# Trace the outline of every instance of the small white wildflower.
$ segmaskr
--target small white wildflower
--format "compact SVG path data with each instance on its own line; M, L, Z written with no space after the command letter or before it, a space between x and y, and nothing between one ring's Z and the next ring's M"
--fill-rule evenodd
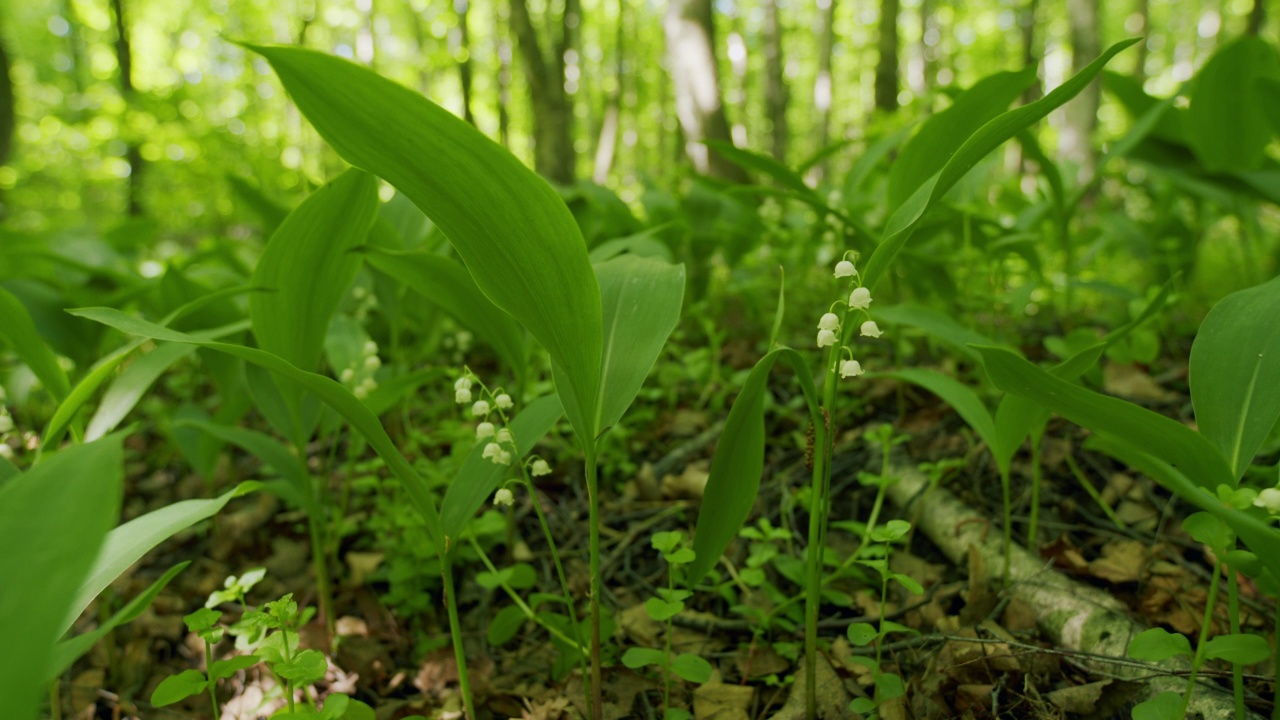
M841 365L840 372L841 378L855 377L863 375L864 371L860 363L855 360L846 360Z
M514 502L514 497L512 492L506 488L500 488L495 493L493 499L493 505L512 506Z
M470 390L465 388L460 388L455 390L455 402L458 404L465 404L472 401L472 395Z
M353 381L355 373L353 368L345 368L340 374L339 378L342 383L349 383Z
M371 340L365 342L362 351L364 355L375 355L378 353L379 347L377 343Z
M855 309L867 309L870 305L872 301L870 291L864 287L858 287L853 290L849 299L849 307Z
M377 355L370 355L365 358L364 365L365 369L370 370L375 370L381 367L382 362Z
M502 452L501 448L496 442L491 442L486 445L482 453L482 458L487 459L492 459Z
M0 458L7 460L12 460L14 457L14 452L12 448L9 444L0 441Z
M1253 501L1253 505L1266 509L1269 514L1274 515L1280 515L1280 489L1274 488L1268 488L1259 492L1258 496Z
M846 260L842 260L836 264L834 275L837 278L851 277L857 274L854 264L850 261Z
M819 330L817 337L817 344L819 348L829 347L835 345L837 339L835 334L832 330Z
M481 440L493 437L495 433L495 427L493 423L489 422L480 422L476 428L476 439Z
M502 450L492 459L496 464L505 465L510 465L512 457L510 452Z
M8 433L15 427L11 416L1 408L0 411L0 434Z
M358 399L362 400L366 399L370 391L363 385L356 386L352 391L353 395Z
M510 395L505 393L502 393L496 396L495 401L496 406L500 409L506 410L513 408L513 401Z
M473 384L469 377L464 376L457 379L454 384L455 390L469 390L472 388Z
M833 331L839 329L839 319L836 314L828 312L821 317L817 329Z
M490 412L490 406L488 402L484 400L477 400L472 407L472 415L478 417L482 417L486 415Z
M547 475L551 473L551 469L546 461L542 459L537 459L531 464L530 473L534 477Z
M860 325L860 335L866 337L878 338L881 337L882 333L877 324L873 321L868 320Z
M504 427L498 430L496 434L496 442L504 444L514 444L512 433L509 429Z

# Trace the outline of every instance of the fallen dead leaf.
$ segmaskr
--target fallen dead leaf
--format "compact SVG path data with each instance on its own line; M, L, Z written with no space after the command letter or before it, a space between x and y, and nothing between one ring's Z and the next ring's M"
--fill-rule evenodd
M719 671L715 671L711 679L694 692L693 710L696 720L750 720L749 711L755 690L751 686L741 685L727 685L723 683Z
M1107 363L1103 370L1103 387L1110 394L1137 400L1143 400L1159 402L1167 402L1178 397L1175 393L1161 387L1143 370L1135 365L1123 365L1115 363Z
M1066 712L1078 714L1091 714L1095 712L1095 707L1102 694L1103 689L1112 683L1111 679L1055 690L1045 694L1045 698L1059 708Z
M849 718L851 714L848 708L851 701L851 697L824 654L817 654L816 690L818 717L833 720ZM802 664L798 670L786 703L770 720L803 720L807 717L805 693L806 677L806 669Z
M1145 543L1134 540L1110 542L1103 546L1101 557L1089 563L1088 570L1092 576L1115 583L1135 582L1143 578L1149 548Z

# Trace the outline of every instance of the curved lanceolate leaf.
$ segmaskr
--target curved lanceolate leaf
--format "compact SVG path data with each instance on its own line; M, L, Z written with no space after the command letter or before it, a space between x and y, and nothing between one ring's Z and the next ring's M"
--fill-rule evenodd
M457 538L467 523L498 488L510 469L482 457L484 442L480 442L468 455L456 478L449 486L441 506L441 526L444 537ZM511 421L510 427L520 455L513 453L513 463L518 462L547 434L564 413L559 398L553 394L533 401Z
M998 348L980 347L988 374L1001 390L1029 398L1077 424L1094 431L1121 437L1139 450L1171 464L1198 486L1212 490L1223 484L1234 487L1236 480L1219 452L1200 434L1178 422L1125 401L1097 393L1065 381L1027 362L1008 350Z
M480 289L466 267L456 260L425 251L402 252L370 247L364 258L369 265L442 309L460 323L474 332L495 350L504 363L520 378L526 373L527 357L524 331L516 320L489 300Z
M78 589L91 570L108 531L117 522L122 494L123 466L122 435L113 435L96 442L75 446L59 452L0 487L0 574L5 590L0 593L0 691L6 719L32 720L37 716L38 700L45 692L46 671L53 662L55 643L65 631L64 621Z
M601 290L604 331L601 382L595 427L603 431L617 424L634 400L672 331L679 320L685 284L685 267L634 255L623 255L597 265L596 272Z
M219 512L230 500L256 490L260 484L253 482L242 482L233 489L215 498L180 501L143 515L113 529L107 535L106 540L91 569L74 594L75 599L60 631L65 633L82 611L112 582L150 550L175 534Z
M289 447L267 434L244 428L225 426L208 422L187 420L176 425L194 427L220 440L237 446L251 454L286 481L295 491L296 498L302 508L310 514L318 512L311 487L311 476L302 460L293 453Z
M802 386L812 422L821 422L819 398L811 373L802 356L794 350L786 347L770 351L756 365L748 376L727 417L716 448L700 508L693 543L696 558L688 567L688 582L695 585L716 564L727 546L737 535L755 503L763 473L765 436L764 403L769 374L776 362L784 359L792 366Z
M882 321L897 325L906 325L923 331L931 337L945 344L976 362L982 358L970 345L997 345L995 341L965 327L956 322L952 317L938 310L919 305L901 304L876 309L875 314L877 321Z
M249 297L249 314L259 347L284 359L294 366L310 371L317 369L331 316L359 270L361 259L353 250L364 243L378 208L377 187L375 177L356 169L350 169L331 182L311 193L283 222L269 240L254 270L251 283L260 290Z
M1004 472L1008 469L1009 455L1004 451L991 414L977 393L954 378L932 370L920 368L909 368L896 371L871 374L880 377L889 377L920 386L946 401L985 442Z
M923 183L891 216L880 244L869 259L863 272L864 285L873 288L910 237L913 226L935 202L941 198L966 174L994 149L1044 117L1079 93L1095 78L1114 55L1137 42L1136 38L1115 44L1077 74L1039 100L1001 114L985 124L969 137L951 157L937 176Z
M140 357L127 367L109 386L86 430L85 440L90 441L98 439L114 429L125 418L155 381L173 364L196 351L195 346L166 344Z
M1202 322L1190 353L1189 384L1197 423L1201 432L1225 457L1235 477L1241 477L1280 416L1280 276L1266 283L1231 294L1216 304Z
M1187 140L1198 160L1211 172L1243 171L1257 169L1264 159L1266 147L1272 138L1272 130L1266 110L1257 92L1257 82L1262 79L1280 79L1280 56L1267 40L1254 36L1244 36L1218 49L1198 73L1190 98L1190 105L1186 112Z
M958 96L951 106L931 116L921 124L919 130L906 144L891 166L888 179L888 210L898 208L921 185L943 167L964 141L1018 98L1036 79L1036 68L1032 66L1019 71L998 72L984 78Z
M111 308L83 308L71 311L75 315L99 322L126 333L160 340L198 345L236 357L297 382L337 412L360 432L401 482L424 520L425 528L432 539L440 539L439 514L427 484L394 445L374 414L340 384L330 378L298 369L277 356L259 349L201 339L195 336L167 329Z
M544 346L572 386L572 402L566 401L565 410L584 444L589 448L598 429L591 426L600 380L602 338L599 290L580 230L556 191L505 150L470 125L416 93L351 62L305 49L249 46L268 60L301 112L344 159L385 179L417 204L450 240L484 294L518 321Z
M108 619L92 630L59 642L55 649L53 661L45 677L45 683L50 682L68 668L81 656L87 652L100 640L115 628L133 621L145 610L174 577L188 567L192 561L184 561L172 567L146 589Z
M701 142L711 148L728 160L749 171L760 172L772 178L782 186L803 195L816 196L815 191L806 184L800 174L792 170L783 163L771 156L751 150L737 147L730 141L707 139Z
M28 310L12 293L0 286L0 316L5 319L0 325L0 338L4 339L23 362L27 364L49 392L58 400L65 398L71 388L65 372L58 363L56 356L39 334Z

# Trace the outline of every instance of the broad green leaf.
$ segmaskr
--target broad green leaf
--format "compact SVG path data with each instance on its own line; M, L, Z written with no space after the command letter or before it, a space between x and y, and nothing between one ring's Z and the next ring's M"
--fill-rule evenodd
M318 367L330 318L360 268L360 257L353 249L363 244L373 222L378 203L376 179L367 173L351 168L331 182L311 193L284 221L269 240L254 270L251 283L260 290L249 297L249 313L258 347L282 358L302 370L313 371Z
M685 607L683 602L679 601L667 601L656 597L652 597L645 601L645 609L652 620L659 622L664 622L682 611Z
M93 441L115 429L134 407L159 376L175 363L197 350L194 346L177 344L165 344L135 360L113 381L105 393L85 433L85 441Z
M922 387L946 401L986 443L994 456L1001 465L1002 472L1007 472L1008 455L1002 449L995 425L990 412L976 393L952 377L924 368L910 368L897 371L872 374L879 377L890 377Z
M604 262L624 253L628 253L673 262L671 249L660 239L662 235L670 230L673 223L665 222L648 228L635 234L602 242L591 249L589 256L592 263L597 264Z
M679 321L685 283L684 266L632 255L623 255L596 266L603 306L604 336L600 392L595 427L602 431L617 424L636 397L671 332Z
M951 106L931 116L921 124L919 130L903 147L901 152L891 166L888 178L888 210L896 209L919 187L943 167L965 140L1015 101L1031 83L1036 81L1036 67L1028 67L1020 71L997 72L980 80L957 97Z
M1225 456L1235 478L1241 477L1280 416L1280 276L1266 283L1229 295L1214 306L1202 323L1191 350L1189 368L1189 381L1196 420L1201 433Z
M108 533L101 552L74 594L74 601L63 620L61 631L65 632L93 599L126 570L157 545L177 533L217 513L232 499L257 489L257 483L245 482L216 498L180 501L143 515L113 529Z
M1206 659L1221 659L1235 664L1250 665L1261 662L1269 658L1271 654L1271 649L1265 638L1257 635L1249 635L1236 634L1232 635L1222 635L1211 638L1204 647L1204 655Z
M869 644L879 636L877 629L872 624L859 622L850 624L847 629L847 636L850 642L857 646L864 646Z
M45 693L46 674L54 659L55 643L65 630L64 622L78 588L90 571L108 530L117 522L121 500L123 471L122 435L113 435L101 440L56 452L39 464L0 487L0 574L5 590L0 593L0 698L4 699L4 716L16 720L34 720L40 699Z
M1161 628L1151 628L1140 633L1131 640L1128 649L1128 655L1133 659L1155 662L1162 662L1171 658L1179 656L1191 657L1193 653L1188 638L1180 633L1171 633Z
M468 455L457 475L446 491L440 514L442 532L445 537L454 538L459 536L466 524L495 492L510 469L482 457L484 442L478 442ZM513 462L520 462L549 431L564 413L559 398L552 394L531 402L513 418L509 426L519 452L513 454Z
M336 381L320 375L300 370L277 356L255 348L204 340L192 335L170 330L110 308L83 308L69 312L113 327L122 332L166 341L194 344L228 354L296 381L317 396L341 415L364 437L402 483L423 519L428 535L435 540L440 540L439 516L433 497L425 482L394 445L374 414Z
M1004 113L986 123L966 140L937 175L924 183L892 214L884 233L884 238L867 263L863 273L864 286L873 288L910 237L913 226L936 201L941 198L965 175L993 150L1001 144L1041 119L1082 91L1098 74L1114 55L1139 41L1135 38L1115 44L1077 74L1039 100Z
M728 160L749 171L759 172L772 178L784 187L804 195L815 195L814 190L807 185L799 174L771 156L751 150L737 147L730 142L722 140L708 139L701 142Z
M1132 715L1132 720L1183 720L1182 706L1183 698L1179 693L1172 691L1165 691L1148 700L1144 701L1133 708Z
M268 60L301 112L345 160L380 176L416 203L450 240L485 295L520 322L547 351L573 388L565 397L566 413L589 453L598 429L591 425L600 381L602 337L599 290L578 225L554 189L509 153L473 127L414 92L356 64L301 48L248 46Z
M637 647L632 647L625 652L622 658L623 665L631 669L639 669L651 665L665 668L669 661L667 654L657 649Z
M509 605L504 607L491 617L487 633L488 643L494 647L503 645L514 637L528 619L523 609L517 605Z
M770 371L778 360L785 359L795 371L805 395L811 420L821 423L817 392L811 373L802 356L794 350L784 347L771 351L759 361L748 376L727 417L714 454L698 517L693 543L696 558L688 567L688 583L695 586L718 561L725 549L738 534L755 503L763 473L765 436L764 419L764 401Z
M1169 462L1199 486L1213 490L1220 484L1235 485L1235 479L1217 450L1199 434L1180 423L1125 401L1096 393L1065 381L1031 364L1009 351L1001 348L979 347L989 376L999 389L1032 399L1069 420L1088 429L1124 438L1136 448Z
M700 656L689 653L681 653L672 662L670 668L672 672L686 681L701 684L707 682L710 678L714 669L710 663Z
M151 705L155 707L163 707L180 701L192 696L205 692L208 686L208 681L202 672L196 670L186 670L179 674L165 678L152 693L150 700Z
M1204 512L1195 512L1182 521L1182 529L1196 541L1207 546L1217 554L1225 554L1229 547L1234 547L1235 536L1227 525L1211 514Z
M1267 41L1255 36L1243 36L1218 49L1198 73L1190 97L1190 105L1186 113L1187 139L1198 160L1211 172L1253 170L1260 167L1272 134L1266 110L1256 94L1256 83L1263 78L1280 79L1280 57Z
M145 590L95 629L59 642L55 650L53 662L45 677L45 682L50 682L62 673L106 635L117 627L133 621L145 610L174 577L189 566L191 561L184 561L172 567Z
M285 662L275 664L272 669L277 675L300 684L308 684L322 678L327 670L327 660L322 652L310 650L304 650Z
M6 341L21 360L28 365L54 398L60 401L69 393L70 387L66 374L58 363L56 356L38 332L27 308L9 291L0 286L0 316L5 319L0 325L0 338Z
M885 322L895 325L905 325L922 330L931 337L947 345L976 362L982 358L970 345L998 345L995 341L988 338L959 324L950 315L935 309L913 304L883 306L875 310L875 319L879 322Z
M312 487L311 475L304 463L284 444L264 433L244 428L224 426L202 421L183 421L179 425L194 427L225 442L233 444L250 453L284 479L294 489L303 509L314 516L319 511Z
M410 290L438 306L460 323L474 332L495 350L506 365L520 378L526 373L527 355L524 331L514 318L491 302L480 289L466 267L455 260L424 251L399 252L370 247L364 258L371 267L397 281Z

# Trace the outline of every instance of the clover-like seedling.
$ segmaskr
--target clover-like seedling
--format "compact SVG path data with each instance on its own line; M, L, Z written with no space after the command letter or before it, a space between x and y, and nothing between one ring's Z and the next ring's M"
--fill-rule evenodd
M153 692L150 701L153 706L160 707L170 705L202 692L208 691L215 718L219 715L215 691L217 681L230 677L238 671L251 667L259 662L259 658L253 655L243 655L216 661L212 660L212 647L221 641L225 629L218 625L223 613L205 607L183 617L184 623L190 632L195 633L205 641L205 655L206 665L209 669L208 675L193 669L167 678L159 684Z

